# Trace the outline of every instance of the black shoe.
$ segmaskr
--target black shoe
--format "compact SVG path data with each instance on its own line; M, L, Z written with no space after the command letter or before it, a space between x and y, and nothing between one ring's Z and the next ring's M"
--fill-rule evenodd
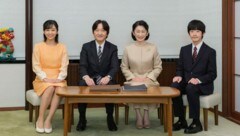
M117 131L118 128L117 127L114 121L113 116L107 116L107 123L109 131Z
M185 135L186 134L193 134L199 132L203 130L201 123L195 124L197 123L193 123L188 127L184 130Z
M189 127L188 126L186 120L180 121L181 120L177 121L177 122L173 124L173 131L177 131L181 129Z
M79 121L76 128L77 131L84 131L86 128L87 120L79 120Z

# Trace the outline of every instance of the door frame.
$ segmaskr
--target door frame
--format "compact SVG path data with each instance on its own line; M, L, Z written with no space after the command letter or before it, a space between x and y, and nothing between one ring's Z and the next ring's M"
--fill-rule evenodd
M240 124L240 112L236 112L235 109L235 58L235 1L240 1L238 0L222 0L222 51L222 78L222 107L222 112L223 116L239 124Z

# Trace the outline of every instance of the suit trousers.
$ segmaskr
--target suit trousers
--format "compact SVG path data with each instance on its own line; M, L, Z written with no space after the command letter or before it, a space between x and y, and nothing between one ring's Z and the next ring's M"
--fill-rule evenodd
M86 113L87 103L79 103L78 106L78 110L80 114L80 121L81 119L85 120L86 118ZM106 103L105 106L107 115L109 116L113 116L114 108L114 104L112 103ZM87 86L86 82L84 80L80 80L80 81L79 85L82 86ZM109 84L113 84L115 82L111 81L110 80Z
M200 100L199 98L202 93L198 85L189 84L180 82L180 83L175 82L170 86L176 88L180 90L180 94L179 96L172 99L173 103L174 115L180 118L185 118L185 116L184 111L185 113L183 102L182 95L185 94L187 95L187 97L189 105L189 117L195 119L199 119L200 115Z
M86 113L87 103L79 103L78 106L78 110L80 114L80 119L86 119ZM112 103L106 103L105 106L107 115L109 116L113 116L114 108L114 104Z

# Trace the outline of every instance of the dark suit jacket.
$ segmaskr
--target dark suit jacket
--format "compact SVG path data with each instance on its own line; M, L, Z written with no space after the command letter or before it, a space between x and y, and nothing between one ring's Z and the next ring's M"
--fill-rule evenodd
M83 45L80 55L80 83L84 75L88 75L91 77L93 77L99 75L103 77L107 75L110 75L114 81L114 79L116 74L119 68L118 57L118 55L117 50L118 52L117 46L107 41L105 43L101 60L99 63L98 59L96 45L95 41L94 40L84 44Z
M177 76L181 76L183 78L183 82L186 83L192 78L197 78L203 83L199 84L199 86L203 94L212 94L214 89L213 81L215 80L217 76L216 61L216 51L204 43L203 43L198 53L197 58L195 62L193 62L192 53L192 44L187 45L181 48L179 61L178 62L177 69L177 73L176 71Z

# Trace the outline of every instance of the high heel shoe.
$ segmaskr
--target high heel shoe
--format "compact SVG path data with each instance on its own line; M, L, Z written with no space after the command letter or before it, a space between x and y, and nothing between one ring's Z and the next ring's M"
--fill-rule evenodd
M52 132L52 127L48 128L44 128L44 132L48 134Z
M52 125L50 125L50 128L46 128L45 125L46 127L46 121L44 124L44 132L48 134L52 132Z
M144 124L143 127L147 129L150 128L150 124Z
M40 133L44 133L44 128L40 128L38 127L38 123L36 121L36 132Z
M143 127L143 125L136 124L136 128L138 129L142 129Z
M150 124L149 119L148 121L144 121L143 123L143 127L147 129L150 128Z
M143 119L141 118L136 118L136 128L138 129L142 129L143 127Z
M145 111L146 114L145 115L143 121L143 127L147 129L150 128L150 122L148 114L148 110L147 112Z
M143 124L139 124L137 120L136 122L136 128L138 129L142 129L143 128Z

